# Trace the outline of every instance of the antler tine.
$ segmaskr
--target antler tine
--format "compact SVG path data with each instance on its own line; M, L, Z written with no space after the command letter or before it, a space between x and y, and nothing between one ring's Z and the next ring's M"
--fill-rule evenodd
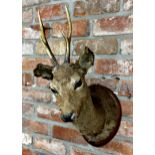
M65 63L66 62L70 63L70 45L71 41L72 29L71 19L69 11L67 6L65 4L65 9L67 17L68 23L68 32L67 37L63 36L65 38L66 46Z
M52 52L47 40L45 36L45 31L42 20L41 19L39 11L38 10L38 15L40 27L40 38L43 44L46 49L47 53L49 56L53 64L54 65L58 65L58 63L53 53Z
M67 62L67 58L66 55L67 57L68 45L68 40L64 33L65 32L61 32L62 35L65 41L65 46L66 48L65 53L65 57L64 62Z

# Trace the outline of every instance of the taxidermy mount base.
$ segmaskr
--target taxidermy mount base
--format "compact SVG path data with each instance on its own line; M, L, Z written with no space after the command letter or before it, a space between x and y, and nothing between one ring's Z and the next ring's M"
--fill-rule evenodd
M101 128L99 133L95 134L83 133L83 136L87 142L94 146L101 146L107 143L114 137L117 132L120 125L121 119L121 113L122 115L120 103L118 99L114 93L109 89L103 86L99 85L92 85L90 86L89 87L91 96L93 104L97 113L102 117L101 120L102 128ZM95 126L97 126L97 124L92 124ZM91 113L92 115L94 114L92 113ZM94 128L96 127L91 127Z

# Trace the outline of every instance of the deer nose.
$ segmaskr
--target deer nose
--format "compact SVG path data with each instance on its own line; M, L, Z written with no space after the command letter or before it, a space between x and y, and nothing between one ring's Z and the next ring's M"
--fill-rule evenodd
M63 114L62 113L61 118L64 122L73 122L73 121L75 118L75 113L72 112L67 114Z

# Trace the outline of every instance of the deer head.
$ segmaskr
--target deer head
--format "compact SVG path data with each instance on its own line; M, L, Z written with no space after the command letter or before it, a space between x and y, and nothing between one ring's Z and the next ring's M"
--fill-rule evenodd
M51 50L47 40L45 36L45 29L41 20L39 12L38 13L40 28L40 38L51 60L52 64L51 66L42 64L38 64L34 71L34 75L37 77L41 77L45 79L50 80L50 88L53 93L56 96L58 104L62 114L61 115L62 120L66 122L73 122L77 126L84 137L91 144L96 146L101 145L108 141L108 139L112 138L116 132L118 128L120 121L120 107L116 108L116 104L118 101L112 92L108 89L104 87L104 89L102 88L96 89L96 87L88 87L85 80L85 76L88 70L94 63L94 55L92 51L87 47L82 51L78 59L75 63L70 62L70 48L72 29L70 14L66 5L65 7L68 23L68 32L66 37L62 31L62 33L66 46L66 50L64 60L65 61L61 64L58 63L52 51ZM104 94L105 98L94 95L93 90L94 90L100 95ZM109 113L109 105L111 105L111 110L112 114L110 116ZM107 100L108 104L103 106ZM107 99L107 98L112 96L112 99ZM103 107L108 109L107 111L103 109ZM116 128L114 133L113 128ZM104 127L104 133L102 132ZM93 103L97 103L96 105ZM118 121L118 123L115 122Z
M53 65L53 66L44 65L39 63L34 71L34 75L37 77L41 77L43 78L51 81L50 86L51 90L55 95L59 104L59 106L62 112L61 116L64 121L72 121L78 116L79 112L82 102L88 95L88 88L84 77L87 72L88 69L93 65L94 61L94 55L92 51L87 47L85 47L85 49L82 53L77 61L78 62L72 63L70 61L70 47L72 30L72 26L69 12L67 7L65 6L68 21L68 25L69 29L67 36L66 37L62 31L63 36L66 44L66 51L65 55L64 62L63 64L59 65L55 57L50 48L46 38L45 35L45 31L39 12L38 13L39 21L41 32L40 38L43 44L44 45Z

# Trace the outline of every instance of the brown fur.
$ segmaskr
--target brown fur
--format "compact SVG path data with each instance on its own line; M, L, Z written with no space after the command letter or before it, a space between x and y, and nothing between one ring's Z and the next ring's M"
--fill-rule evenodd
M59 106L63 114L67 114L71 112L75 112L77 117L73 123L77 126L84 135L87 134L93 135L99 133L102 129L104 125L104 115L103 111L99 106L95 107L93 103L91 98L90 91L85 81L83 71L82 73L81 67L80 69L78 65L71 65L65 64L63 65L58 67L53 73L53 79L51 82L50 86L55 89L60 93L56 95ZM80 90L74 90L74 86L75 82L73 84L72 81L76 81L76 79L81 79L82 81L82 86L78 89Z

